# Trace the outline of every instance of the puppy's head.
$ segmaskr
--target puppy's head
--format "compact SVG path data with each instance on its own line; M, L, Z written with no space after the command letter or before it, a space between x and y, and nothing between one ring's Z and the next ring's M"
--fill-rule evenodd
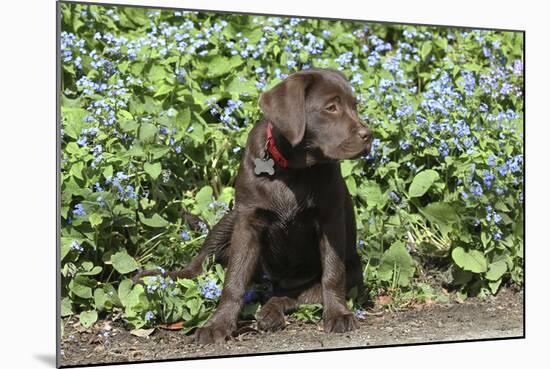
M335 70L327 69L311 69L292 74L286 79L260 96L259 103L264 115L291 145L293 157L302 156L301 161L309 166L321 162L333 161L353 158L367 154L370 149L372 138L372 134L369 128L359 119L356 108L355 98L347 80L343 74Z

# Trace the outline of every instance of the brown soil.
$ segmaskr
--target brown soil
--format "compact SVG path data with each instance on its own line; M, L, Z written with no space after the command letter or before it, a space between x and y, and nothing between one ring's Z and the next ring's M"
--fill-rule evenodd
M463 303L451 302L446 304L424 305L394 313L386 312L379 314L367 315L360 323L360 329L346 334L325 334L320 325L290 321L285 330L271 333L258 332L253 323L244 324L238 336L222 345L199 346L194 344L191 336L185 335L178 331L170 331L157 328L148 338L134 337L120 322L100 321L87 331L76 324L67 324L61 346L61 366L107 363L196 358L214 356L224 356L325 349L351 347L370 347L418 343L500 338L519 338L524 335L523 292L514 292L508 289L501 291L498 295L484 300L470 299ZM108 332L106 337L97 334Z

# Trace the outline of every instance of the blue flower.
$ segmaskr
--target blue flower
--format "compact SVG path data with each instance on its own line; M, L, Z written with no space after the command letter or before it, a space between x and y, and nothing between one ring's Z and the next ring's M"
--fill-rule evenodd
M355 316L359 319L364 319L366 316L366 311L363 309L356 309L354 315L355 313Z
M201 233L206 234L208 231L208 227L204 222L200 221L199 223L199 227L201 231Z
M496 157L494 155L490 155L488 159L488 164L489 166L494 167L496 164Z
M496 177L495 176L493 173L486 170L484 170L483 173L483 179L484 183L487 188L491 188L492 184L492 183Z
M508 168L506 164L504 164L502 165L497 167L497 169L500 174L500 175L505 176L506 176L507 172L508 172Z
M400 199L399 197L395 192L391 191L389 194L390 199L394 202L397 203L401 200Z
M352 59L353 55L353 53L351 52L346 52L342 54L337 58L334 61L341 65L346 65L350 63Z
M97 156L102 153L103 149L101 144L96 144L92 149L92 154L95 156Z
M460 74L462 74L463 79L460 84L464 89L465 95L469 96L473 95L475 87L476 81L473 72L469 71L464 71Z
M295 66L296 68L297 62L293 60L287 60L286 64L288 69L290 70L294 68Z
M396 111L396 115L398 118L406 116L409 116L413 114L413 109L412 105L408 104L407 104L399 107Z
M78 204L76 205L75 205L73 210L73 214L77 216L85 216L86 214L86 213L82 204Z
M523 73L523 61L521 60L515 60L513 64L513 73L516 75L522 75Z
M145 320L148 322L154 318L154 313L152 311L148 311L145 315Z
M244 295L243 298L245 303L250 303L257 299L257 294L255 290L247 290Z
M508 159L506 163L511 172L514 173L521 171L521 165L523 162L523 157L520 155L515 156L515 157Z
M202 294L205 298L213 300L213 299L217 299L221 294L221 288L219 288L215 280L210 279L209 277L203 284L200 288Z
M82 147L87 146L87 137L85 136L80 137L77 141L77 144Z
M475 196L480 196L484 193L483 192L481 185L476 181L475 180L472 184L471 193Z
M82 252L84 249L81 245L80 243L75 240L74 240L71 242L70 249L75 251Z
M400 144L400 148L403 150L407 150L410 146L410 142L408 141L401 141Z
M445 157L449 155L450 151L447 143L443 140L440 141L440 146L438 149L438 150L443 157Z
M183 231L181 234L181 237L185 240L187 241L190 240L190 237L187 231Z

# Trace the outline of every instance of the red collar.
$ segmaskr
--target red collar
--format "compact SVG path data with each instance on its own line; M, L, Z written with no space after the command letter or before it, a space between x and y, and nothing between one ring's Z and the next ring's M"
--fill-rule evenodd
M276 163L283 168L288 168L288 161L278 149L276 145L276 141L272 130L273 129L272 124L269 120L268 122L267 131L267 141L266 145L269 153Z

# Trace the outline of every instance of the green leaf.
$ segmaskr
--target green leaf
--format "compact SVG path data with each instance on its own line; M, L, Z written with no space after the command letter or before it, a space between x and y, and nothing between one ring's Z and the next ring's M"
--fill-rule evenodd
M154 95L154 97L156 97L168 94L169 93L174 90L174 87L170 85L166 84L162 84L156 91Z
M77 275L69 284L69 288L75 295L84 299L88 299L92 297L92 286L96 283L88 278L87 276Z
M69 169L69 173L75 177L83 180L84 178L82 172L84 168L84 163L82 162L77 162L72 165L70 171Z
M160 174L162 170L162 167L160 163L150 163L146 162L145 164L144 162L144 169L147 174L153 179L157 179Z
M211 78L214 77L218 77L222 75L226 74L233 70L237 67L244 63L245 59L235 56L228 58L221 56L215 56L210 62L208 66L207 76Z
M476 273L483 273L487 271L487 264L484 255L480 251L476 250L472 250L466 251L461 247L456 247L452 252L452 257L456 264L462 269Z
M427 57L430 53L432 49L432 43L431 41L427 41L425 42L424 42L421 48L421 56L423 60L427 60Z
M386 281L390 281L395 277L399 285L404 287L409 285L411 279L414 274L415 269L414 265L414 261L408 252L403 242L397 241L383 254L378 271L380 279Z
M82 271L78 272L78 275L82 275L89 276L97 275L101 272L103 268L100 266L95 266L86 271ZM92 264L91 261L90 264Z
M72 303L70 298L68 297L66 297L61 300L61 317L65 317L74 314L72 307Z
M96 309L100 311L104 310L105 306L105 304L108 300L108 297L104 290L100 288L96 288L94 292L94 300Z
M430 221L441 225L445 225L457 222L459 218L453 206L447 203L443 202L435 202L429 204L425 207L418 210Z
M88 219L92 227L95 227L101 224L103 220L103 219L100 214L96 213L94 213L90 215Z
M149 72L149 78L152 82L156 82L163 79L167 76L168 72L166 71L165 67L157 64L154 64L151 68Z
M139 126L140 125L133 120L129 119L122 119L119 123L120 128L125 132L134 132Z
M383 196L382 192L379 185L369 180L366 184L362 184L358 189L358 194L367 204L367 208L372 208L376 207L381 208L385 205L387 200L385 196Z
M351 196L357 196L357 185L355 180L353 176L350 176L345 179L346 185Z
M248 79L241 75L233 78L232 80L226 88L226 91L232 94L238 95L245 94L252 95L257 93L257 89L256 87L255 80L248 78Z
M345 178L351 175L353 168L356 166L357 162L358 161L354 161L346 160L341 163L341 172L343 177Z
M413 180L409 188L409 197L420 197L425 194L428 190L439 177L439 174L433 170L429 169L421 172L416 175Z
M503 275L507 272L507 265L505 261L501 260L490 264L487 272L485 276L488 279L492 281L496 281L501 279Z
M189 309L191 315L194 316L198 314L201 304L201 303L199 299L191 299L186 304Z
M132 146L123 154L128 157L132 156L139 157L144 157L147 155L146 154L141 145L142 144L136 144Z
M114 269L121 274L126 274L131 272L137 270L139 266L137 262L125 251L127 250L122 250L112 255L110 259Z
M492 294L494 295L495 294L498 292L498 289L502 281L502 279L500 279L498 280L493 282L489 282L488 284Z
M123 306L127 306L128 298L132 290L133 284L132 280L130 279L125 279L120 282L118 290L118 296Z
M218 201L224 202L227 204L228 204L234 199L234 195L235 191L233 187L224 187L221 193L218 198Z
M170 146L158 145L153 145L151 149L150 148L150 152L152 155L152 159L158 159L162 157L170 151Z
M79 316L80 323L86 328L89 328L97 321L98 317L97 311L93 310L89 310L91 311L83 311Z
M142 213L139 213L139 218L142 223L150 227L159 228L161 228L166 227L170 225L170 223L156 213L150 218L146 218Z
M206 210L207 209L209 204L213 201L213 191L212 187L208 186L201 188L195 197L195 198L198 208L202 211Z
M157 130L156 126L150 123L142 123L140 127L139 135L139 139L144 142L149 142L153 140L157 131Z
M61 262L67 256L71 249L70 246L73 240L71 237L61 237L61 245L60 249L61 253L60 258L61 256Z

